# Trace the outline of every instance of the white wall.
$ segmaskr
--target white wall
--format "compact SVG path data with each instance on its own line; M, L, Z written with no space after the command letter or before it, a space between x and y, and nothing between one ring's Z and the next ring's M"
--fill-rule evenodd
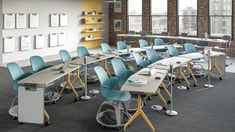
M80 42L81 37L82 37L81 33L82 27L80 23L80 17L82 10L82 0L1 0L2 7L1 10L0 18L1 23L3 22L2 20L2 14L7 13L27 13L25 14L34 13L38 13L40 16L40 28L30 29L31 28L21 29L1 30L0 34L0 42L1 46L0 49L2 49L2 37L12 36L16 37L16 44L17 50L13 53L3 53L2 56L0 55L0 65L5 64L9 62L13 62L25 60L28 60L30 56L34 55L47 56L54 55L58 55L60 49L66 49L70 51L75 51ZM68 25L65 27L50 27L50 21L49 17L51 13L66 13L68 16ZM62 32L66 33L66 42L67 42L65 46L57 47L52 47L54 48L49 47L48 35L51 33L58 33ZM20 42L19 36L26 35L31 36L31 50L27 51L20 51L20 45L19 40ZM34 49L34 34L45 34L45 48L41 49ZM0 29L1 29L2 24L1 24ZM28 16L27 21L28 23Z

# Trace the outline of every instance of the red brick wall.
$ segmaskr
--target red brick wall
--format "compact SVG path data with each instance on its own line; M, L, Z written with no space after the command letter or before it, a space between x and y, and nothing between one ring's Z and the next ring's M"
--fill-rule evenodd
M114 15L114 11L113 4L109 4L109 42L110 44L115 46L116 44L117 38L117 34L120 33L127 33L128 24L127 17L127 0L121 0L122 2L122 13L115 13ZM198 35L203 34L209 30L209 18L208 14L209 4L209 0L198 0L198 28L197 26L198 31ZM171 35L177 35L177 8L177 0L168 0L168 33L169 31ZM150 1L152 0L143 0L143 16L142 27L143 31L150 31L151 24L150 7ZM113 23L114 19L122 19L123 25L122 31L120 32L114 32L113 27ZM232 41L231 47L228 51L229 55L234 56L235 56L235 41ZM233 23L233 30L234 28L233 34L233 38L235 38L235 23ZM235 13L235 2L233 2L233 13L234 15ZM235 16L233 15L233 21L235 21Z

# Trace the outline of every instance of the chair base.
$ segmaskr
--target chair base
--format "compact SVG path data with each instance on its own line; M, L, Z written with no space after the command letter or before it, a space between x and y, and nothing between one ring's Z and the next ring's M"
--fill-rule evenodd
M56 103L56 101L60 99L60 94L56 92L54 92L54 95L53 95L51 100L45 101L43 102L47 103L51 103L52 102Z
M102 103L98 111L96 116L96 120L102 127L115 128L119 128L124 126L128 121L131 117L131 115L126 111L124 111L120 110L120 102L118 102L106 101ZM103 116L109 111L107 110L113 110L114 108L113 114L115 114L114 117L116 121L116 123L115 124L109 123L111 124L106 123L102 120ZM127 118L126 122L123 123L121 117L122 117L121 114L123 115L123 118ZM103 108L105 105L109 106L105 109Z
M13 107L9 109L8 114L9 112L9 116L10 114L13 118L18 117L18 105L17 105L13 106Z

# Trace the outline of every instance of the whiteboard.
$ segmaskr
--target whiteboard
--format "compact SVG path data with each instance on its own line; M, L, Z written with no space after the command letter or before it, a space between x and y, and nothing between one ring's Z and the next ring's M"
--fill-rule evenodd
M30 42L30 36L26 35L25 36L21 36L21 42L20 40L21 44L21 47L20 45L21 51L30 50L31 46L30 48L30 44L31 40Z
M4 29L14 29L15 27L15 14L6 13L8 14L4 14Z
M57 34L55 33L51 33L53 34L50 34L49 38L50 36L50 42L49 43L50 45L48 46L53 47L54 47L58 45L58 43Z
M67 26L67 14L63 13L61 14L60 15L60 25L61 27L66 26Z
M8 53L16 51L15 50L15 37L5 37L4 39L4 43L3 47L4 49L4 53Z
M58 45L61 46L65 45L65 40L66 38L65 33L59 33L58 36Z
M39 14L34 13L29 15L30 23L29 21L30 25L30 28L35 28L39 27Z
M50 17L50 23L51 27L58 27L59 25L59 14L51 14Z
M26 28L26 14L19 13L21 14L16 14L16 28L19 29Z
M38 49L44 48L45 44L43 43L45 42L44 39L44 35L43 34L39 34L35 36L35 48Z

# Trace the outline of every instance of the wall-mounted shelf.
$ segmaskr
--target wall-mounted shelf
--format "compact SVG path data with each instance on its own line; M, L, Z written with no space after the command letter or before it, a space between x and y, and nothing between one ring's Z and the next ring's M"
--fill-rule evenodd
M86 41L84 37L82 41L82 42L86 42L99 40L103 40L105 38L103 37L97 37L87 40Z
M80 16L84 18L87 17L103 17L105 15L101 14L99 15L82 15Z
M100 32L104 32L106 30L96 30L94 31L82 31L82 33L93 33Z
M93 25L100 24L104 24L104 22L93 22L91 23L82 23L85 25Z

